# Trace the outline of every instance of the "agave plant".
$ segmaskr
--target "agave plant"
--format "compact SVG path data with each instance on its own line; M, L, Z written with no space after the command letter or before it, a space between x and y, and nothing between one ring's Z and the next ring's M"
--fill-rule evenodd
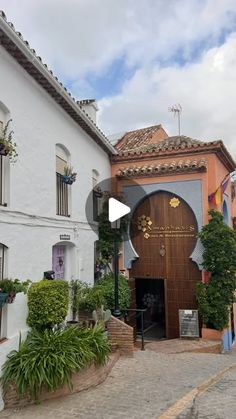
M33 399L39 398L41 391L45 389L53 391L67 383L70 389L72 386L72 374L93 363L100 365L106 363L110 349L108 341L103 335L102 328L97 325L93 329L72 327L61 329L52 330L46 329L42 331L33 329L28 335L25 341L20 341L18 350L14 350L9 353L6 361L2 369L1 383L5 392L10 385L15 384L18 395L25 395L29 392Z

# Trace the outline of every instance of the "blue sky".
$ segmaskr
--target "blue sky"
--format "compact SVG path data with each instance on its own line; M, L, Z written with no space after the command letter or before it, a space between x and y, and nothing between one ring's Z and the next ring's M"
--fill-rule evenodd
M99 124L106 134L110 134L150 125L162 123L170 135L175 135L177 128L176 120L167 108L176 103L180 103L183 109L182 116L183 134L196 138L209 140L223 138L230 151L236 154L236 143L235 139L236 123L234 104L236 93L236 0L118 0L42 0L38 1L21 0L20 5L18 0L0 0L0 7L37 52L77 99L97 98L99 107Z

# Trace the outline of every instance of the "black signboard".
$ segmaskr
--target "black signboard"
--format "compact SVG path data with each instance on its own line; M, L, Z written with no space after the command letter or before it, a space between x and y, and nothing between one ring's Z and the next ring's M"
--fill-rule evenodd
M199 337L199 327L198 314L198 310L179 310L179 319L180 337Z
M70 240L70 235L66 234L61 234L60 236L60 240Z

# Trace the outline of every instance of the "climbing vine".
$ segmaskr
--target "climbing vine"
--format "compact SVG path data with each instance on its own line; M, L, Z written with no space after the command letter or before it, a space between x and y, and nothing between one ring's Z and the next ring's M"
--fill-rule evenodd
M117 230L112 228L108 216L108 201L111 195L107 193L103 198L102 210L99 216L98 225L99 238L98 243L98 248L101 254L102 261L104 265L108 265L111 261L114 254L114 241L117 240L121 245L124 234L127 230L128 222L129 218L127 216L121 218L120 223L120 228ZM121 198L113 195L114 198L121 200Z

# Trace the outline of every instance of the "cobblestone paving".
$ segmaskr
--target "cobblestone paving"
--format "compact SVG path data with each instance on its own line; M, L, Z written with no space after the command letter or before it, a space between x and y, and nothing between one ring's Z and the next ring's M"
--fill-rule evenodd
M193 388L221 370L236 362L236 351L228 355L186 353L176 354L164 354L146 350L145 352L137 351L134 358L121 358L113 369L107 380L102 384L95 388L57 400L53 400L18 410L6 410L0 414L0 419L65 419L69 418L90 419L157 419L159 415L176 401L187 393ZM183 416L189 418L192 416Z
M234 369L229 372L225 374L223 378L217 383L209 388L207 391L195 398L193 402L182 414L178 416L178 419L232 419L236 418L236 369Z

